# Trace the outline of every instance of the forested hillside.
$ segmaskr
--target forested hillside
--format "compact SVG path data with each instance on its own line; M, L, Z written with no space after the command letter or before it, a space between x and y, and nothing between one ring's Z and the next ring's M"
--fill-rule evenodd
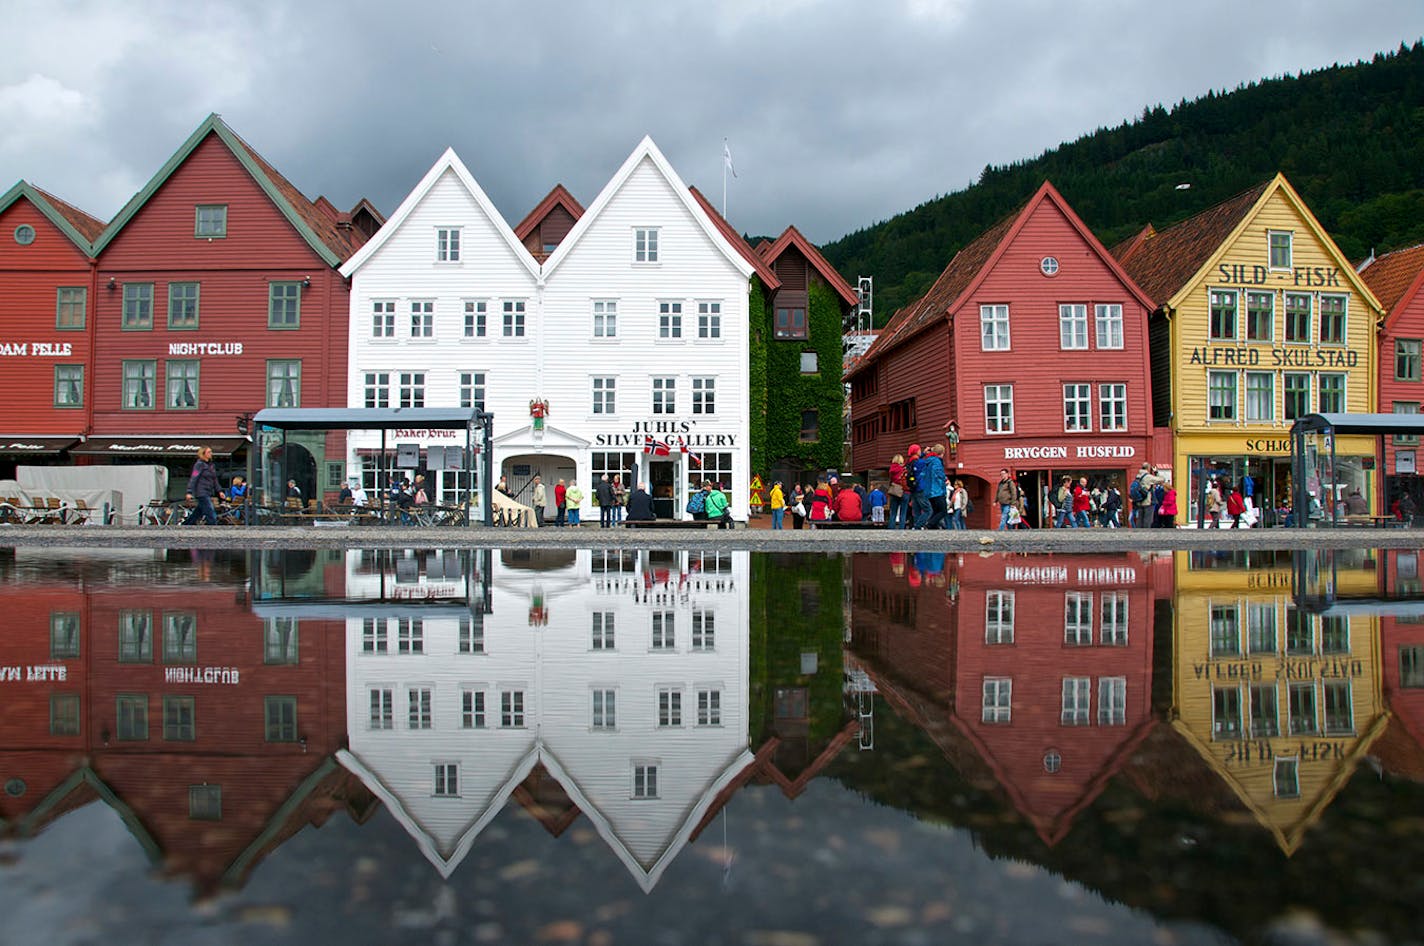
M1364 62L1263 81L1177 105L1147 109L1137 121L1092 133L1031 160L985 168L977 183L824 246L824 254L846 277L874 276L876 324L884 324L896 309L925 291L959 248L1018 207L1044 179L1051 180L1103 242L1110 246L1149 222L1161 229L1283 171L1350 259L1424 242L1424 42Z

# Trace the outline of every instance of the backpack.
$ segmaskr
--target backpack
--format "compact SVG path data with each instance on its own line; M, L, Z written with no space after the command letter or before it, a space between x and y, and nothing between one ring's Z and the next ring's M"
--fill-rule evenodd
M1146 498L1146 491L1140 478L1133 480L1129 487L1129 497L1134 505L1141 504Z
M702 490L698 490L692 495L687 504L686 511L693 514L702 513L705 511L706 494Z
M919 480L917 473L919 462L918 460L910 464L907 464L905 468L905 479L907 492L916 492L920 491Z
M1154 506L1160 506L1165 498L1165 487L1161 484L1156 484L1152 490L1152 502Z
M1070 505L1072 497L1069 488L1061 485L1055 494L1055 500L1054 505L1060 508Z

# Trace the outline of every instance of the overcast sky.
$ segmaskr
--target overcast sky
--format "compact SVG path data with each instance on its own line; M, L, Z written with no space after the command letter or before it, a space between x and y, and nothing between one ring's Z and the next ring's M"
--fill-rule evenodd
M644 134L650 133L684 179L721 206L723 138L728 139L738 177L729 184L729 218L744 233L774 234L791 222L822 243L969 184L986 164L1011 163L1143 110L1264 77L1364 58L1424 36L1422 0L1201 0L1195 3L1038 0L621 0L471 0L434 4L320 0L0 0L9 40L0 63L0 192L22 177L108 220L210 112L216 112L310 197L323 193L344 209L364 195L389 214L446 147L453 146L513 226L557 182L587 205Z

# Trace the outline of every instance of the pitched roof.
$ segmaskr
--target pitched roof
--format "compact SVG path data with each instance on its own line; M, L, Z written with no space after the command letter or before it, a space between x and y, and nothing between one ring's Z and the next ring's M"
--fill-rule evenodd
M856 306L859 301L859 294L824 257L814 245L808 240L792 225L786 229L774 244L764 250L760 249L755 252L768 263L773 264L786 249L794 246L805 256L812 266L841 298L847 305Z
M514 229L515 235L522 241L528 237L535 227L557 207L562 207L576 222L584 214L584 208L561 183L556 185Z
M1424 243L1413 247L1393 252L1374 259L1359 270L1359 275L1375 294L1384 308L1388 317L1392 317L1396 309L1402 302L1407 303L1417 294L1424 276Z
M768 261L758 254L712 205L702 193L694 186L690 186L689 191L717 228L728 241L752 266L765 287L769 290L779 288L781 283L774 271L770 267Z
M1151 297L1163 305L1192 279L1245 220L1273 183L1268 180L1160 232L1145 230L1114 249L1114 254L1132 278Z
M98 219L47 192L21 180L0 197L0 213L5 210L21 197L25 198L35 207L86 255L93 255L93 242L104 229L104 223Z
M131 199L94 242L93 251L96 256L104 249L209 135L217 136L314 252L331 266L338 266L360 243L352 232L338 229L335 218L328 215L305 196L242 139L215 113L209 115L148 183Z

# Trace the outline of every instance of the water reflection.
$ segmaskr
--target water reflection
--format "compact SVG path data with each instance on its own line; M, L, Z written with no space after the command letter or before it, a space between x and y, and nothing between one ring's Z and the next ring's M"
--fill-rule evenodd
M242 886L262 860L304 828L343 813L359 825L386 808L442 878L457 874L511 803L556 837L583 824L618 858L638 888L649 892L740 792L766 785L795 800L821 777L926 820L967 828L987 851L1034 862L1156 915L1205 918L1241 936L1260 928L1329 872L1340 851L1407 864L1424 831L1400 806L1420 803L1424 766L1424 602L1417 552L1050 555L752 555L743 552L407 550L284 553L8 553L0 556L0 603L8 617L0 658L7 713L0 717L0 831L31 838L72 811L98 801L119 816L154 864L204 894ZM1333 925L1409 930L1404 880L1354 872L1315 905Z

